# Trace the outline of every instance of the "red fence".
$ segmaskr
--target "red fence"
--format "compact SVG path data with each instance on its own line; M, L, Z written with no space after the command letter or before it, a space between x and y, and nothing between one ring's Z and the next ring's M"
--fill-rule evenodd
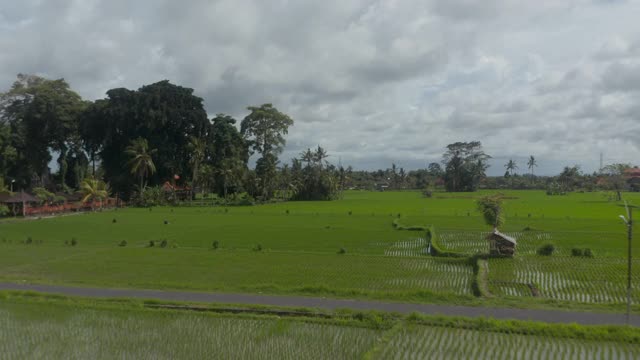
M125 204L121 201L116 201L116 199L109 199L104 201L86 202L68 203L57 205L53 205L33 206L27 205L23 214L27 216L40 215L46 215L69 212L88 211L109 208L121 207Z

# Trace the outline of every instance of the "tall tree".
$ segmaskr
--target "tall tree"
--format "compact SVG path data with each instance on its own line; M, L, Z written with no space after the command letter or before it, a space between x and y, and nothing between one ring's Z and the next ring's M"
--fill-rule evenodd
M560 182L562 192L568 192L573 191L576 186L578 185L581 174L580 167L577 165L571 166L573 167L566 166L558 177L558 181Z
M207 160L213 168L214 178L214 187L217 194L226 198L228 193L234 193L239 191L243 188L241 182L247 170L247 163L249 156L248 149L248 145L236 127L236 121L233 117L223 114L219 114L212 120L213 124L208 139L210 157Z
M78 130L78 119L86 104L77 93L70 89L69 85L64 79L50 80L31 75L18 74L18 79L8 92L0 94L0 123L10 124L12 135L12 145L20 156L18 160L19 168L12 170L12 177L18 178L22 184L29 184L33 175L42 180L49 175L48 164L52 158L51 153L56 152L60 154L58 161L65 171L67 151L73 143L79 141ZM65 173L61 178L61 186L65 186Z
M147 179L149 183L157 184L173 178L176 173L187 179L192 172L190 164L191 153L189 146L191 137L205 138L209 136L211 126L203 106L203 100L193 94L193 89L183 87L172 84L168 81L161 81L150 85L146 85L137 90L130 90L122 88L112 89L107 92L107 99L96 102L87 115L85 131L92 130L97 136L84 146L99 153L102 168L105 172L105 179L125 198L130 194L135 184L126 173L122 173L122 164L128 160L125 150L132 140L139 138L146 139L150 148L158 149L153 158L157 171Z
M138 138L131 141L130 145L125 150L125 152L130 158L128 163L131 173L140 178L140 185L139 189L141 200L145 187L145 178L146 178L156 172L156 167L153 160L152 155L156 153L157 149L149 149L147 140L142 138Z
M488 161L491 157L482 151L482 144L478 141L470 142L456 142L447 146L447 150L443 155L443 163L445 166L445 188L449 191L455 192L464 191L475 191L481 180L486 176L485 172L488 167Z
M0 181L3 181L8 175L10 170L16 166L17 166L16 161L18 158L18 154L15 148L12 143L12 139L10 127L0 122Z
M602 170L602 174L605 176L605 180L607 188L615 192L617 201L622 201L622 192L626 185L625 177L624 176L626 171L631 168L631 164L617 163L606 165Z
M281 153L286 142L284 135L288 134L288 128L293 125L293 120L287 115L279 111L271 104L264 104L258 107L252 106L248 108L250 114L245 117L241 123L241 133L250 145L252 150L260 154L261 158L256 161L256 175L260 180L260 193L266 199L271 198L274 178L270 176L276 172L277 156Z
M198 184L198 178L200 166L205 158L206 154L206 149L207 145L203 138L191 137L189 144L189 148L191 152L189 161L192 171L192 186L195 188Z
M108 122L105 112L109 105L109 101L102 99L89 104L85 110L79 115L79 133L82 140L82 147L88 156L88 159L91 163L92 176L96 177L96 162L105 142L109 139L106 138L107 131L109 130L107 126Z
M532 177L533 179L534 173L534 168L538 166L537 161L533 155L530 155L529 159L528 160L527 165L530 171Z
M325 149L319 146L315 150L307 149L300 154L300 159L293 159L291 169L291 173L294 192L293 197L294 200L331 200L337 198L340 193L340 172L327 162L328 155Z
M512 176L513 175L515 170L518 169L517 163L512 159L510 159L505 166L507 173Z
M444 175L444 171L441 166L441 165L435 162L433 162L429 164L427 170L428 168L429 175L435 177L440 177Z

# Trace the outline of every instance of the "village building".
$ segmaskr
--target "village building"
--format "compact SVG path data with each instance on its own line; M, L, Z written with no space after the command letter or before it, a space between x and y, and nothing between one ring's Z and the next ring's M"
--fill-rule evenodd
M496 228L485 238L489 241L490 249L490 255L505 256L514 256L517 243L516 239L509 236L500 232Z
M627 183L629 187L629 190L634 191L640 191L640 168L637 167L626 169L624 175Z
M26 215L27 209L31 206L37 206L40 202L40 200L33 196L27 193L23 192L19 192L12 195L7 193L3 194L0 194L0 204L6 205L11 211L14 216L21 215Z

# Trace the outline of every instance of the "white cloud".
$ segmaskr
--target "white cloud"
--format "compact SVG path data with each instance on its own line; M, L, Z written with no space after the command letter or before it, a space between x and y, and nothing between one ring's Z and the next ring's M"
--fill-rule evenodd
M423 166L430 161L438 161L445 145L453 141L480 140L497 161L536 154L541 165L539 172L556 173L562 165L580 163L586 171L595 169L600 151L613 161L638 161L640 131L636 117L640 108L640 37L636 24L640 3L580 0L571 2L496 0L481 1L419 0L390 1L338 0L317 1L197 0L186 2L164 1L0 1L0 84L8 88L18 72L65 78L87 99L101 98L112 87L136 88L162 79L193 88L203 97L209 114L225 112L241 118L247 105L271 102L297 120L290 133L284 160L305 148L320 144L343 163L361 167L387 167L393 160L407 167ZM503 173L503 167L497 162L491 173Z

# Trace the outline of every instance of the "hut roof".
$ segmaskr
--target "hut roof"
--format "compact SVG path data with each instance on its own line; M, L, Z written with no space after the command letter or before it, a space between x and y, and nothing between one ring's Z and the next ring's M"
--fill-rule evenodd
M496 229L489 235L489 237L493 236L497 236L505 240L514 244L515 245L517 244L516 239L513 238L507 235L500 232Z
M0 203L5 203L6 200L12 197L13 196L9 193L8 192L4 193L0 193Z
M33 196L27 193L23 192L19 192L3 201L5 203L21 203L25 202L28 203L39 202L39 200Z

